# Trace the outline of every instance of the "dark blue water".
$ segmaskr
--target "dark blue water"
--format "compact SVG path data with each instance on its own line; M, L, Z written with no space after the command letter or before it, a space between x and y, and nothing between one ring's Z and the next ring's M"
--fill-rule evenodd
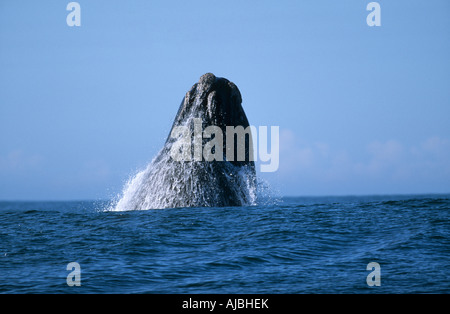
M116 212L103 211L107 204L100 202L0 202L0 292L7 293L284 293L450 293L450 195L409 196L284 198L279 205L227 208L195 208ZM66 280L70 272L65 268L69 262L78 262L81 269L80 286L68 286ZM365 268L370 261L380 264L380 286L368 286L366 279L370 272Z

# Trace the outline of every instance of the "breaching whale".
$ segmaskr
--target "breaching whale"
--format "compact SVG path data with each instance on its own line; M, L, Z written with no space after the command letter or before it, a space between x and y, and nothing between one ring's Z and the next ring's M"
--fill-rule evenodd
M252 138L248 120L242 106L241 93L235 84L224 78L217 77L211 73L205 73L185 95L178 110L168 137L163 147L149 165L128 181L119 200L115 206L115 210L132 210L185 207L216 207L253 205L256 201L256 176L254 163ZM203 136L202 131L212 126L220 132ZM193 141L180 143L179 130L185 130L185 136ZM178 159L174 157L184 147L184 158ZM206 151L215 156L213 160L204 156ZM223 141L215 141L215 146L207 141L218 140L220 134Z

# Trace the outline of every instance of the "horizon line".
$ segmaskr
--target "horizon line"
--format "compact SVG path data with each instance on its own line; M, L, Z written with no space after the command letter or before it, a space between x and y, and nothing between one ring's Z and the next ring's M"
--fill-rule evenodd
M445 193L435 192L424 193L386 193L364 194L328 194L306 195L287 195L279 196L275 195L274 198L305 198L328 197L377 197L390 196L388 197L397 196L433 196L446 195L450 196L450 192L443 192ZM25 200L13 199L10 200L6 199L0 199L0 202L110 202L114 200L110 199L49 199L41 199L43 200L35 199L23 199Z

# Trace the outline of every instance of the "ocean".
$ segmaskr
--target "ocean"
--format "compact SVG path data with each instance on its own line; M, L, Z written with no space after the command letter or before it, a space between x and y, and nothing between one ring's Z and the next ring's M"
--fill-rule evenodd
M90 293L220 294L383 293L450 293L450 195L404 195L400 196L285 197L272 204L238 207L185 208L124 211L110 211L108 201L29 202L0 202L0 293L12 294L31 293ZM368 267L369 263L376 263L377 267Z

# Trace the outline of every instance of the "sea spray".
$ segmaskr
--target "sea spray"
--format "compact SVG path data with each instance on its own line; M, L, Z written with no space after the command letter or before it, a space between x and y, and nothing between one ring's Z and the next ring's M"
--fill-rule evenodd
M185 207L206 207L219 206L223 202L216 191L224 184L223 180L227 181L227 187L238 203L228 205L233 206L257 205L257 189L256 178L252 170L248 167L238 167L228 162L223 162L221 176L216 175L217 162L174 162L169 155L160 153L159 158L155 158L145 169L139 172L126 183L118 201L110 208L115 211Z
M188 173L192 174L199 171L194 169L195 165L188 165L184 164L181 169L176 170L172 168L174 165L170 163L163 166L161 160L156 163L154 159L145 169L138 172L129 178L124 187L122 192L115 197L108 206L107 210L114 211L119 211L153 209L157 209L177 207L190 207L189 204L195 203L197 207L214 207L217 201L214 197L214 185L217 179L212 174L209 179L201 183L196 181L195 177L190 178ZM259 177L254 177L249 168L243 168L236 171L231 171L227 177L236 183L236 190L240 190L242 206L267 206L279 204L280 199L268 182ZM184 171L180 179L170 184L166 184L161 178L171 175L181 170ZM177 192L186 187L191 189L192 196L189 200L179 197ZM236 167L229 163L230 168ZM190 185L185 185L187 180ZM205 195L213 195L208 197Z

